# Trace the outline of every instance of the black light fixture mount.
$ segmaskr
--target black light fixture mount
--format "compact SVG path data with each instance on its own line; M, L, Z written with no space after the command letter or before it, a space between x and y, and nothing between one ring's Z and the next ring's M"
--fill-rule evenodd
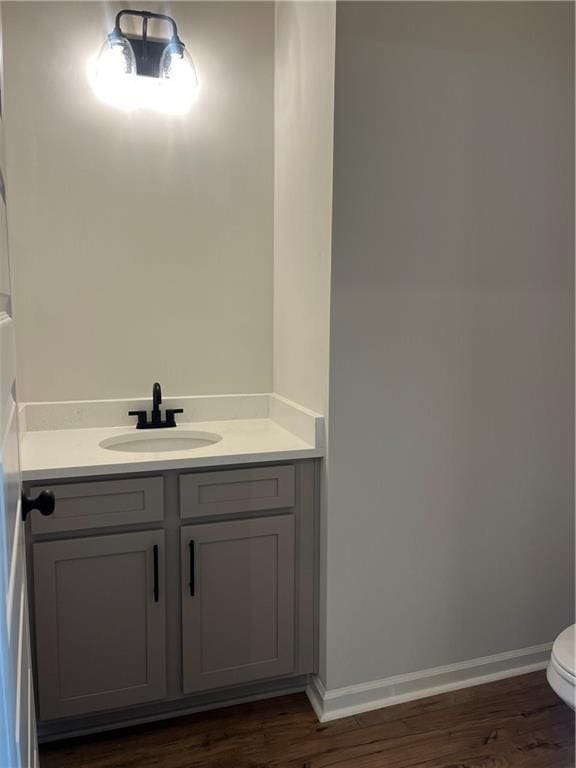
M136 74L140 76L160 77L160 65L162 56L168 45L172 52L182 56L185 46L178 36L177 25L173 18L167 15L145 11L122 9L116 16L114 30L107 36L110 44L118 43L125 39L129 41L133 51L136 63ZM148 24L151 19L165 22L171 25L172 33L169 41L148 36ZM142 35L124 34L121 29L121 20L123 16L134 16L142 19Z

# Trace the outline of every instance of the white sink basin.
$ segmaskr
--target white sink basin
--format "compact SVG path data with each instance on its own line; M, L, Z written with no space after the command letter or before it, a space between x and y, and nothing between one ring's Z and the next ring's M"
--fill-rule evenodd
M110 450L134 453L157 453L192 450L205 447L218 442L222 439L220 435L208 432L184 430L160 430L156 432L145 431L137 433L129 433L108 438L100 442L100 447Z

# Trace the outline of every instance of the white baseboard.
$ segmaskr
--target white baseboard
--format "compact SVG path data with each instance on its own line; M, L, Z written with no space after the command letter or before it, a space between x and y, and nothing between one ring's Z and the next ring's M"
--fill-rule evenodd
M309 700L319 720L325 722L405 702L532 672L546 668L553 643L545 644L406 674L331 690L327 690L318 676L312 679L306 691Z

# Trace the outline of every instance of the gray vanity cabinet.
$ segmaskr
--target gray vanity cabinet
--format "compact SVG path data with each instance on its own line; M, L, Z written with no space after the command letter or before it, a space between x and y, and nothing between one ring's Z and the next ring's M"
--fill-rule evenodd
M294 593L295 570L294 563L294 517L291 513L274 516L214 523L188 525L181 528L183 654L183 685L185 694L290 674L295 668L294 647L295 628Z
M26 524L40 738L69 736L92 729L150 719L280 690L301 690L317 667L316 628L316 575L318 464L314 460L249 466L74 479L27 486L31 496L48 487L56 497L55 515L45 518L34 510Z
M164 698L166 685L164 545L164 531L147 531L34 543L33 549L36 643L40 717L44 720L124 707Z

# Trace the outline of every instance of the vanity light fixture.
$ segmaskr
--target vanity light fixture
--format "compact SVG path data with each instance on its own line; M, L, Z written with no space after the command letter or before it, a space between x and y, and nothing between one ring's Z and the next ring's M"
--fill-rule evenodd
M194 64L178 35L176 23L170 16L151 12L125 9L117 14L114 28L105 41L98 57L93 83L97 95L105 101L122 109L133 109L137 107L145 107L166 113L181 114L188 111L197 93L198 81ZM148 24L151 19L166 22L171 26L171 36L168 40L148 37ZM123 16L134 16L142 19L142 33L138 35L124 33L121 28L121 21Z

